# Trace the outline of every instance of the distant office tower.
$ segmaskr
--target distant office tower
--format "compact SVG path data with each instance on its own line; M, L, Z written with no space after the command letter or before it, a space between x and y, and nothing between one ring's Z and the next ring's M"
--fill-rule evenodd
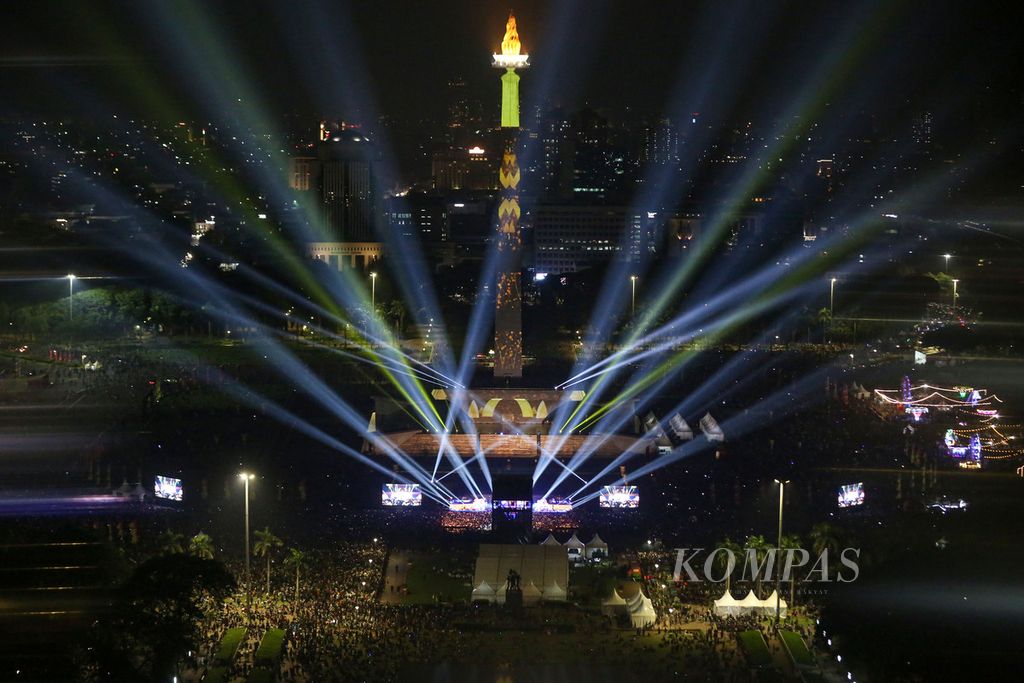
M536 273L555 274L576 272L622 256L623 243L628 224L632 222L626 209L622 207L562 205L541 205L536 208L533 222L535 253L534 269Z
M385 212L392 234L407 238L415 238L427 243L445 242L449 240L449 221L446 201L443 197L420 193L411 193L402 197L392 197L385 200Z
M572 181L572 191L577 197L602 198L606 196L613 184L613 154L607 119L588 107L579 112L573 120L574 146Z
M816 176L825 193L826 198L831 199L833 189L834 159L819 159L817 162Z
M313 227L324 234L324 240L306 244L308 257L327 263L332 269L365 268L383 256L383 245L376 240L376 231L382 220L374 178L374 167L380 156L371 140L359 129L342 124L338 129L324 128L326 139L320 143L317 152L318 173L314 177L322 211L320 218Z
M448 141L455 145L464 146L480 128L482 123L482 106L480 100L470 96L465 81L459 77L448 82L448 118L446 124L448 131Z
M496 303L495 320L495 377L516 378L522 376L521 267L522 236L520 228L521 210L519 202L520 172L517 159L517 150L520 121L519 110L519 77L515 71L529 66L527 54L522 54L515 17L510 14L501 46L501 54L493 54L493 66L506 71L501 77L502 89L501 126L505 132L505 142L499 174L500 194L496 243L499 259L495 296Z
M451 147L433 152L431 160L432 182L434 190L490 190L497 189L497 181L494 176L491 156L480 145L472 145L467 149L456 147Z
M344 242L368 242L374 240L377 217L376 195L373 178L373 165L377 160L378 151L364 132L348 128L335 132L321 144L318 150L318 157L320 164L320 196L326 224L332 238Z
M448 109L448 127L451 129L459 129L466 126L469 116L469 107L468 98L466 92L466 83L460 76L448 82L448 92L449 96Z
M677 165L679 161L679 154L678 147L679 143L678 130L669 118L663 118L656 124L645 127L641 144L639 158L642 163L654 165Z
M541 152L533 170L540 173L541 193L547 198L555 200L568 200L572 193L573 160L574 148L572 142L572 126L563 109L557 108L545 113L538 122L538 134Z
M914 118L913 126L913 140L919 145L930 145L932 142L932 132L933 120L932 113L927 111Z
M639 261L656 252L660 244L659 219L657 213L631 210L623 206L543 205L537 207L533 216L534 254L534 273L557 274L575 272L612 260Z
M315 157L298 156L289 158L289 185L291 189L299 191L310 191L316 189L316 185L319 173L319 160Z

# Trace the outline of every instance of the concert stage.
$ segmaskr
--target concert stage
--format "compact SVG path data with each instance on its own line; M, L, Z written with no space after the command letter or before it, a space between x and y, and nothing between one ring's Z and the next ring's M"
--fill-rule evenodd
M613 458L625 454L642 455L650 445L650 440L639 435L639 421L633 416L631 405L624 406L612 419L625 425L631 433L552 434L555 415L563 422L585 397L583 391L563 391L539 389L495 389L467 390L456 406L450 402L456 397L439 388L431 393L439 415L447 417L453 409L457 412L451 421L452 433L441 433L409 428L408 407L400 406L389 399L377 400L371 422L372 437L365 440L365 452L372 454L381 449L374 441L381 439L390 446L412 457L431 457L440 452L454 452L464 459L482 454L488 459L553 457L570 458L582 448L593 449L590 457L601 459Z

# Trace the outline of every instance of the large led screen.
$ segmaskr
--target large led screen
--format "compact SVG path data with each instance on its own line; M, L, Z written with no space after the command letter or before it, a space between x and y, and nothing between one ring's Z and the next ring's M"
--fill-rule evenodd
M382 504L385 506L420 506L422 503L422 493L418 484L390 483L385 483L382 487Z
M637 508L639 504L639 494L637 486L606 486L602 488L599 499L599 506L606 508Z
M157 475L154 481L154 493L155 497L179 502L183 500L183 493L182 480L174 478Z

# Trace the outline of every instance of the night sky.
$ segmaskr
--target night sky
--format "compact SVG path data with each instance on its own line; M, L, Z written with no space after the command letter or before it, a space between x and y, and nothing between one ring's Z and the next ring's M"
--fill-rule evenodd
M664 111L698 110L727 120L770 119L798 103L802 87L821 92L831 81L828 103L883 115L908 109L944 110L967 98L988 115L1010 120L1022 106L1020 79L1022 61L1016 33L1021 17L981 3L738 2L550 2L523 0L514 4L524 43L535 65L523 82L526 107L537 98L571 109L587 104L621 114L656 115ZM497 47L509 6L494 2L257 2L209 2L193 7L177 2L53 2L7 3L0 27L0 113L55 112L140 106L132 79L142 79L175 96L183 108L192 109L203 96L195 88L195 68L183 55L223 50L273 115L291 111L357 116L375 108L362 93L371 92L379 111L405 123L443 114L445 82L460 74L478 97L497 106L497 80L488 56ZM353 95L352 82L366 87ZM823 66L825 78L813 78Z

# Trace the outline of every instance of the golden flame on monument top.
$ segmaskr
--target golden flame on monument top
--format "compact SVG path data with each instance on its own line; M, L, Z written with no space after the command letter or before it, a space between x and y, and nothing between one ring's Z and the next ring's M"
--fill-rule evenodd
M501 46L501 54L493 54L493 65L497 68L515 69L520 68L525 68L529 66L529 54L521 54L521 44L514 15L510 12Z

